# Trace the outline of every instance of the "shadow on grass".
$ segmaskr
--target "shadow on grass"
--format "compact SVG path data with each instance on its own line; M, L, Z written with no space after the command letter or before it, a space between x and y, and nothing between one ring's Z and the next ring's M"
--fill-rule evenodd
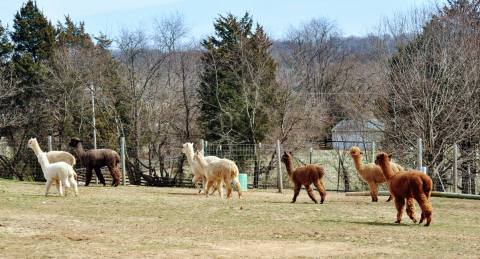
M199 194L195 192L196 193L188 193L174 192L170 192L166 194L171 195L177 195L192 196L196 196L203 197L206 195L204 194Z
M351 221L347 223L357 224L375 226L408 226L407 224L387 223L389 222L363 222L355 221Z

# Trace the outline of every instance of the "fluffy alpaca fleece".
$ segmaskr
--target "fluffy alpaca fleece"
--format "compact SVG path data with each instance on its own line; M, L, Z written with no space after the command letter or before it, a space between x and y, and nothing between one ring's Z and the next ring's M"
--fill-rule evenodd
M116 151L109 149L96 149L84 151L81 140L77 138L72 138L69 145L74 148L80 160L86 169L86 179L85 186L88 186L91 180L92 176L92 170L95 170L96 175L99 180L104 186L106 185L105 180L101 172L101 167L107 166L112 177L112 186L118 186L120 182L120 168L119 170L120 157Z
M402 218L403 208L406 201L407 205L407 213L414 223L416 223L413 198L417 201L422 211L420 221L421 224L425 218L427 222L426 222L425 226L429 226L432 219L432 207L429 199L432 188L432 181L429 176L419 171L413 170L405 172L401 172L394 174L390 164L390 157L392 156L385 153L378 153L375 163L381 167L384 175L388 182L390 193L394 198L397 211L397 218L396 223L400 223Z
M182 149L182 153L186 154L187 160L192 171L193 177L192 181L197 188L199 189L199 193L201 193L200 181L201 182L203 183L203 188L205 191L207 182L206 179L206 174L202 167L199 164L194 158L194 152L193 143L188 142L183 144ZM211 163L211 162L220 160L221 159L215 156L206 156L208 157L204 157L204 158L207 163ZM216 185L213 187L216 189Z
M241 194L240 183L238 179L239 170L236 164L232 161L228 159L221 159L207 163L202 153L196 152L194 158L198 163L202 169L205 173L207 181L207 187L204 194L208 197L210 189L215 182L220 192L220 195L223 199L222 182L223 182L227 189L227 198L231 198L232 190L231 184L234 183L237 189L238 197L241 198Z
M318 203L310 186L312 182L317 189L321 197L320 204L324 202L326 194L325 188L323 183L323 179L325 172L322 166L311 164L293 169L293 156L291 152L285 152L282 156L281 161L285 164L290 180L295 184L294 191L294 195L291 203L295 203L300 191L302 185L304 185L310 198L316 203Z
M350 150L350 154L354 162L356 170L364 181L369 185L372 202L378 202L378 184L386 182L385 178L380 167L374 163L362 164L362 160L361 157L363 153L359 147L354 146ZM403 167L395 163L391 162L391 166L394 173L396 173L400 171L404 171ZM387 202L391 200L391 195L387 201Z
M74 156L71 154L67 152L63 151L48 151L50 152L46 152L47 157L49 162L52 163L63 161L73 166L76 164L76 160ZM37 157L42 152L41 148L39 146L38 142L36 138L32 138L28 140L28 142L27 146L33 150Z
M78 190L77 183L75 179L75 172L72 166L67 163L62 161L53 163L50 163L47 157L47 153L42 152L37 155L38 161L40 164L46 180L46 187L45 196L47 196L52 183L56 183L58 191L61 197L65 194L63 188L70 188L72 184L75 192L75 196L78 195Z

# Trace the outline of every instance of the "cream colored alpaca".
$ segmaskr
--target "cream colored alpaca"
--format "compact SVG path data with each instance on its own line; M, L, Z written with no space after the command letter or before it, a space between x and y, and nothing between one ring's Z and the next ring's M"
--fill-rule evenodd
M63 151L50 151L46 153L49 162L52 163L63 161L73 166L77 163L75 157L71 154L67 152ZM42 151L36 139L37 138L30 138L28 142L27 146L33 150L36 155L37 156L39 155L38 154L42 153Z
M238 197L241 198L241 193L240 184L238 179L239 171L237 165L232 161L228 159L220 159L207 164L202 153L196 152L194 158L205 172L207 180L207 188L205 194L207 197L210 189L215 182L219 189L221 197L223 198L222 183L223 182L227 189L227 198L231 198L232 190L231 183L234 183L237 189Z
M350 150L350 154L354 162L356 170L364 181L369 185L371 197L373 202L378 202L378 184L386 182L384 175L380 166L379 166L374 163L362 164L361 158L362 152L359 147L354 146ZM394 173L398 173L400 171L404 171L403 167L395 163L391 162L391 167ZM391 196L390 196L387 201L391 201Z
M192 181L197 188L199 189L199 193L201 193L200 181L201 182L203 183L203 188L205 191L206 187L206 174L203 169L198 163L198 162L194 160L194 152L193 143L188 142L183 144L182 149L182 153L186 154L187 160L192 171L193 177ZM208 163L219 160L221 159L215 156L206 156L208 157L204 157L205 161ZM203 156L203 152L201 152L202 154Z
M53 163L50 163L47 157L47 153L42 152L37 155L38 162L40 163L46 182L46 189L45 196L47 196L52 183L57 183L57 189L61 197L64 193L63 188L70 188L72 184L75 192L75 196L78 195L78 190L77 183L75 179L75 172L72 166L67 163L62 161Z

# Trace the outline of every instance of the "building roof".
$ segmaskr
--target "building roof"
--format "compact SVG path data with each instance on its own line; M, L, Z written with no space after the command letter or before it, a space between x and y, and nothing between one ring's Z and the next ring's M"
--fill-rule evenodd
M376 119L359 120L357 119L344 119L338 123L333 127L332 132L379 132L383 131L384 127L383 123L382 123Z

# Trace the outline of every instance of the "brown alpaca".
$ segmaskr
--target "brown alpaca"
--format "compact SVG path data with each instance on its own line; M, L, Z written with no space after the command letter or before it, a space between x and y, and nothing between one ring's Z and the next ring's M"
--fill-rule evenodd
M425 218L427 222L426 222L425 226L429 226L432 219L432 207L429 199L432 188L432 181L430 177L422 172L413 170L394 174L390 165L390 161L391 155L384 153L378 153L375 163L381 167L384 175L388 182L390 193L394 198L397 211L397 218L396 223L400 223L402 218L403 208L406 201L407 205L407 213L414 223L416 223L413 198L417 201L422 211L420 222L421 224Z
M86 168L86 179L85 186L88 186L91 180L92 176L92 170L94 169L99 180L104 186L106 185L105 180L101 172L101 168L104 166L107 166L113 179L112 184L114 186L118 186L120 182L120 168L119 170L120 157L116 151L109 149L95 149L84 151L81 140L77 138L72 138L69 144L72 147L74 147L76 152L79 159Z
M302 185L305 187L310 198L316 203L319 203L315 198L312 188L309 186L313 183L317 189L321 197L320 203L323 204L326 194L325 188L323 182L323 177L325 173L324 169L318 165L311 164L293 169L293 157L291 152L284 152L281 161L285 164L290 180L295 184L294 190L294 194L292 202L294 204L300 191Z
M357 171L363 180L369 185L372 202L378 202L378 190L377 185L386 182L385 178L380 167L374 163L362 164L361 157L363 153L359 147L354 146L350 150L350 154L354 162L355 167ZM404 171L403 167L395 163L391 162L391 166L394 173L396 173L400 171ZM391 200L391 195L387 200L387 202Z

